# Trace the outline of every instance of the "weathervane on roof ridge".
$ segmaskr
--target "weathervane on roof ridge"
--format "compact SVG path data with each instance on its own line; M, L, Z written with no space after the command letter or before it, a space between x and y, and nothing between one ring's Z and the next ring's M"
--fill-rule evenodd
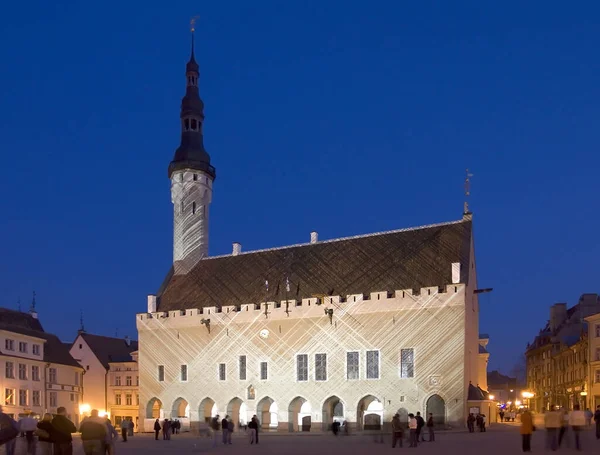
M36 293L37 292L33 291L33 295L32 300L30 311L33 312L37 311L36 310Z
M470 195L470 189L471 185L470 178L474 176L469 171L468 167L466 170L466 175L464 185L465 194L464 209L464 214L468 214L472 212L469 211L468 199Z
M85 331L84 323L83 318L83 312L84 311L80 310L80 324L79 333L84 333Z
M17 302L18 307L18 311L20 312L22 311L21 304L21 300L19 296Z

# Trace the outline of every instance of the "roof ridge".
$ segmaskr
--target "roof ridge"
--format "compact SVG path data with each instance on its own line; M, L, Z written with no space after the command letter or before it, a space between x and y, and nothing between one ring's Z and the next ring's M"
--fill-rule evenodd
M237 256L241 256L256 253L280 250L291 248L295 248L304 246L319 245L363 238L413 231L428 229L457 224L465 222L465 218L458 220L413 227L390 230L358 235L343 237L320 241L313 243L309 242L261 249L240 252ZM198 262L214 259L232 256L232 253L213 256L208 256L203 258Z
M104 335L100 335L87 332L83 332L85 333L81 333L81 336L93 336L93 337L109 339L114 340L121 341L125 342L126 337L113 337ZM129 341L133 342L137 342L138 340L129 337Z

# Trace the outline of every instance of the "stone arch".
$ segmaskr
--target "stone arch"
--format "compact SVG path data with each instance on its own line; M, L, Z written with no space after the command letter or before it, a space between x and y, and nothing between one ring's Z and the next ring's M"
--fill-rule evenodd
M189 420L190 414L190 410L188 401L181 397L178 397L173 403L171 414L171 419L175 419L188 418Z
M290 432L303 431L310 431L312 423L311 415L312 409L309 402L303 396L298 396L290 402L288 409L288 423Z
M444 399L438 394L435 394L430 396L427 400L426 405L426 420L431 412L433 416L434 425L445 425L446 419L446 407Z
M371 430L378 430L382 429L383 415L383 402L373 395L368 395L359 400L357 407L357 425L358 429Z
M339 397L335 396L331 396L324 401L322 407L322 428L324 432L331 428L331 424L335 421L338 421L342 423L345 419L345 411L346 407L343 401Z
M151 419L163 419L164 415L162 403L158 398L154 397L147 403L146 409L146 418Z
M217 413L216 405L215 401L208 397L206 397L200 402L198 410L199 421L202 422L209 423L212 417L214 417Z
M257 403L256 414L261 424L261 428L266 429L273 428L277 428L278 424L278 407L276 402L271 397L266 396Z
M228 403L227 408L226 415L229 415L233 421L235 426L239 428L241 426L247 424L247 409L246 405L242 399L238 397L235 397Z

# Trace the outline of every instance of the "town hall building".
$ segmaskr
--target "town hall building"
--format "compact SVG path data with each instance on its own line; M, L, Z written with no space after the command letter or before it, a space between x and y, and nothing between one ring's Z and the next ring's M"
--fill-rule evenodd
M204 106L198 92L199 67L192 53L186 68L187 89L181 105L181 143L168 167L174 220L173 265L156 294L148 296L147 309L136 316L139 340L140 424L149 432L156 418L180 419L184 428L195 427L216 415L229 415L236 425L246 423L256 414L263 428L281 431L322 431L334 421L347 422L352 429L378 428L398 411L405 417L409 412L433 413L437 424L463 425L474 400L486 400L486 393L477 386L485 380L487 355L482 356L479 335L479 314L472 214L466 209L460 219L444 223L321 241L316 232L307 233L306 243L246 252L235 242L230 255L208 256L210 207L216 172L203 142Z

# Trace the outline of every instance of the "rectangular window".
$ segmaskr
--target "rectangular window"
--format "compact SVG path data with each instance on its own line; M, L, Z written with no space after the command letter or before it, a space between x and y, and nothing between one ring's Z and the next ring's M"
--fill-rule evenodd
M374 351L366 351L366 379L379 379L379 351L372 350Z
M132 394L128 393L127 395L126 393L126 404L127 406L131 406L132 404Z
M74 393L70 393L70 401L73 402L75 401L75 395Z
M326 354L315 354L315 381L327 381L327 358Z
M246 370L247 360L246 355L243 355L239 356L239 379L242 380L246 380L247 376L246 374Z
M117 405L121 405L122 403L122 398L121 394L115 394L115 404Z
M267 380L268 378L268 363L266 362L261 362L260 365L260 379L263 380Z
M5 377L10 379L14 379L14 363L12 362L7 361L5 367Z
M164 367L163 365L159 365L158 368L158 381L162 382L165 380Z
M32 378L33 381L40 381L40 373L39 366L33 365L31 370Z
M140 395L138 394L136 394L136 405L138 405L139 407L140 401Z
M595 370L595 383L600 383L600 370ZM600 406L600 401L598 403Z
M74 381L75 385L79 385L79 377L80 373L79 372L75 372Z
M6 339L5 342L5 349L10 351L14 351L14 340L10 339Z
M49 368L49 382L53 384L56 384L57 382L57 372L56 368Z
M400 378L414 378L414 349L410 348L411 349L401 349L400 358L401 356L400 363L401 363L400 368Z
M49 406L52 407L56 407L57 405L57 392L50 392L49 395Z
M32 405L35 406L41 406L41 392L36 390L34 390L32 394Z
M359 357L359 352L353 351L355 352L347 352L346 366L347 374L347 380L358 380L360 377Z
M18 375L20 380L26 380L27 378L27 365L25 364L19 364L18 367Z
M136 386L139 386L139 376L136 376Z
M121 376L115 376L115 386L121 386Z
M130 376L126 376L126 386L132 386L132 377Z
M308 354L298 354L297 357L297 381L301 382L308 381Z
M19 406L27 406L28 404L27 399L28 391L26 390L19 390Z
M600 337L600 324L596 324L595 327L595 335L596 337Z
M600 361L600 348L596 348L595 351L595 355L594 360L596 361Z
M23 353L27 353L28 351L28 346L26 342L19 342L19 352Z
M181 381L185 381L184 382L188 380L187 369L187 365L181 365L181 369L180 376Z
M14 405L15 401L15 391L16 390L7 388L6 390L5 388L5 405Z
M226 380L226 364L224 363L220 363L218 373L219 371L219 380L224 381Z
M40 355L40 345L38 344L33 344L32 347L32 353L35 355Z

